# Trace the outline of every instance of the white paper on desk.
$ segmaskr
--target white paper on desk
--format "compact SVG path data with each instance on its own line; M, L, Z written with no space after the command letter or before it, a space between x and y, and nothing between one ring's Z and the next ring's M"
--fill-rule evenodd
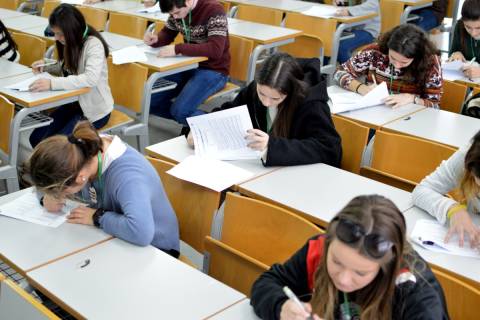
M180 179L195 183L216 191L220 192L235 184L242 182L250 178L254 175L253 173L226 162L206 157L196 156L189 156L166 173L168 173Z
M330 18L334 17L336 12L338 8L334 6L325 5L323 6L313 6L306 10L302 12L302 14L316 17L325 18Z
M389 93L387 87L386 82L382 82L382 83L369 92L364 96L351 92L346 92L329 94L332 101L331 113L335 114L364 108L371 107L384 104L383 100L389 96Z
M147 54L158 55L159 52L162 47L156 47L158 48L152 47L151 46L144 44L142 44L137 46L140 50Z
M32 77L19 82L5 87L5 88L14 90L23 91L29 91L29 88L30 84L39 79L50 79L54 78L52 75L46 72L42 72L44 73L37 74Z
M32 192L28 192L15 200L1 206L0 207L0 215L2 215L21 220L45 226L56 228L66 221L66 215L73 209L81 204L77 202L68 200L60 213L50 213L44 208L40 204L35 190L32 190Z
M81 5L86 1L84 0L61 0L61 3L65 3L73 5Z
M410 235L412 241L426 249L432 251L445 253L455 255L480 258L480 252L477 248L473 249L470 247L468 235L466 233L465 235L463 248L458 245L458 237L455 233L447 244L443 242L448 231L448 228L433 220L421 219L416 222L415 226ZM434 243L434 245L428 245L423 242L425 241L430 241Z
M207 156L215 159L224 160L259 159L262 153L254 150L247 146L248 142L245 138L247 130L253 128L250 116L246 105L229 109L204 115L187 118L187 121L190 127L194 141L195 147L195 155L200 156Z
M117 50L112 52L112 55L113 63L117 65L121 64L137 62L143 62L147 61L147 58L144 52L137 46L130 46L125 48Z
M137 10L138 13L156 13L161 11L159 5L155 4L155 5L151 7L147 7L143 8Z
M464 63L460 60L455 60L453 61L447 61L442 63L442 69L445 70L461 70L463 67Z

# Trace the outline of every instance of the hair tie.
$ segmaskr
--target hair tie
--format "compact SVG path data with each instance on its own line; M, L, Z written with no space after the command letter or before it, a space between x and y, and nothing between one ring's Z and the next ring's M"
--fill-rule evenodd
M88 33L88 31L89 29L87 24L85 30L83 34L83 38L87 38L86 37Z
M69 134L67 138L70 143L77 145L83 144L83 140L79 138L74 137L73 134Z

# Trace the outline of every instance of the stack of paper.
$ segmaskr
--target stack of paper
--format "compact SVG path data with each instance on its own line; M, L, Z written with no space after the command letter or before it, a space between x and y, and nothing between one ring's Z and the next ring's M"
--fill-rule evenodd
M143 62L147 61L147 58L145 54L139 47L135 46L131 46L119 50L113 51L112 54L113 63L117 65L121 64L137 62Z
M37 74L32 77L29 78L19 82L5 87L7 89L9 89L21 91L29 91L29 86L35 81L39 79L53 79L54 77L50 74L46 72L42 72L44 73Z
M423 219L417 221L415 226L410 236L413 242L428 250L455 255L480 258L480 251L476 248L471 248L470 245L468 236L465 232L464 242L464 246L460 248L457 235L453 235L449 242L445 244L444 240L448 232L448 228L440 224L436 221Z
M331 112L333 114L345 112L384 104L383 100L389 96L389 94L386 83L382 82L381 84L377 86L367 94L364 96L351 92L333 93L329 90L329 96L332 101Z
M463 62L459 60L454 60L456 61L446 62L442 63L442 72L444 80L448 80L452 81L461 79L465 78L465 76L462 71L464 64Z
M151 7L147 7L143 8L137 10L138 13L155 13L160 12L160 8L159 5L155 4L155 5Z
M316 17L325 18L330 18L334 17L338 9L337 7L329 5L317 5L311 7L307 10L303 11L302 14Z

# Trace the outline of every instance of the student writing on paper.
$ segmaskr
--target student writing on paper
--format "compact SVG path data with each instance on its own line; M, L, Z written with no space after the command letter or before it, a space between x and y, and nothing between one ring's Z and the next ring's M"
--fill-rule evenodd
M0 59L6 59L13 62L18 62L20 59L20 55L17 49L18 49L16 44L11 36L9 32L0 19Z
M249 147L263 152L263 163L267 166L284 166L317 163L325 163L335 166L339 166L341 159L341 145L340 138L334 127L327 103L328 99L326 88L326 81L320 73L319 59L296 59L285 53L276 53L265 60L256 76L255 80L239 92L235 99L222 105L220 109L226 109L247 104L254 129L246 132L246 138L249 142Z
M99 136L89 122L83 121L77 124L72 134L68 136L58 135L43 140L35 149L29 160L27 167L33 183L39 191L44 192L43 205L50 211L58 211L64 203L64 198L74 195L90 205L73 209L67 218L69 222L96 226L114 236L140 246L152 245L176 257L179 255L179 233L177 219L159 178L155 170L141 154L115 136Z
M406 225L403 215L391 201L381 196L358 196L352 200L336 215L327 228L326 233L312 238L284 264L275 264L254 283L252 290L251 303L256 313L263 319L309 319L310 312L314 314L313 319L411 320L449 319L442 289L428 265L414 250L406 240ZM305 310L286 297L281 288L288 286L296 295L304 300Z
M415 205L423 209L435 217L442 224L449 223L449 233L445 240L447 243L452 234L458 234L460 247L464 245L464 235L468 234L470 241L470 247L479 246L480 242L480 228L473 223L470 214L479 214L480 208L480 131L473 138L472 143L469 147L460 149L456 152L447 160L442 162L438 168L431 174L422 180L412 193L413 200ZM449 192L454 190L460 190L455 199L444 196Z
M334 75L335 80L341 87L363 95L367 94L375 86L374 77L377 83L386 82L391 95L384 101L388 105L397 107L412 103L437 108L441 97L443 79L440 63L439 52L423 31L414 25L406 24L396 27L379 37L378 42L365 48L339 67Z
M480 77L480 67L478 63L480 60L480 0L466 0L463 4L461 12L462 18L456 23L452 44L450 51L450 60L460 60L466 63L463 70L466 77L471 79Z
M159 53L159 57L170 57L179 54L186 56L201 56L208 57L207 61L199 63L199 68L165 77L165 79L178 83L176 88L152 95L150 111L158 116L174 119L179 123L187 126L186 118L205 113L197 109L208 97L223 89L228 79L230 62L227 16L222 5L217 0L159 0L161 11L170 15L164 27L157 35L146 33L144 39L146 44L155 47L163 46ZM180 44L171 44L179 32L183 35L184 43Z
M78 102L73 102L60 107L48 115L54 119L51 124L34 130L30 137L30 142L33 148L45 138L57 134L70 134L78 120L88 119L96 129L101 128L108 122L113 106L113 99L108 82L108 71L106 58L109 54L108 46L103 38L94 28L87 24L81 12L73 6L68 4L60 4L52 13L49 18L49 24L55 36L58 60L56 64L44 66L44 60L34 62L32 66L34 72L48 72L57 77L53 79L38 79L30 85L30 90L34 92L52 90L68 90L88 87L90 91L79 96Z

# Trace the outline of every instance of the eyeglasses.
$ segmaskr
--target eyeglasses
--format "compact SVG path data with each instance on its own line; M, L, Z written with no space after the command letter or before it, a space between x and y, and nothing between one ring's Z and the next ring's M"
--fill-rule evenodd
M362 226L352 221L343 218L339 218L338 223L336 227L336 235L338 239L347 244L353 244L359 242L363 237L363 245L365 250L367 254L373 258L377 259L381 258L390 250L394 243L377 234L367 234Z

